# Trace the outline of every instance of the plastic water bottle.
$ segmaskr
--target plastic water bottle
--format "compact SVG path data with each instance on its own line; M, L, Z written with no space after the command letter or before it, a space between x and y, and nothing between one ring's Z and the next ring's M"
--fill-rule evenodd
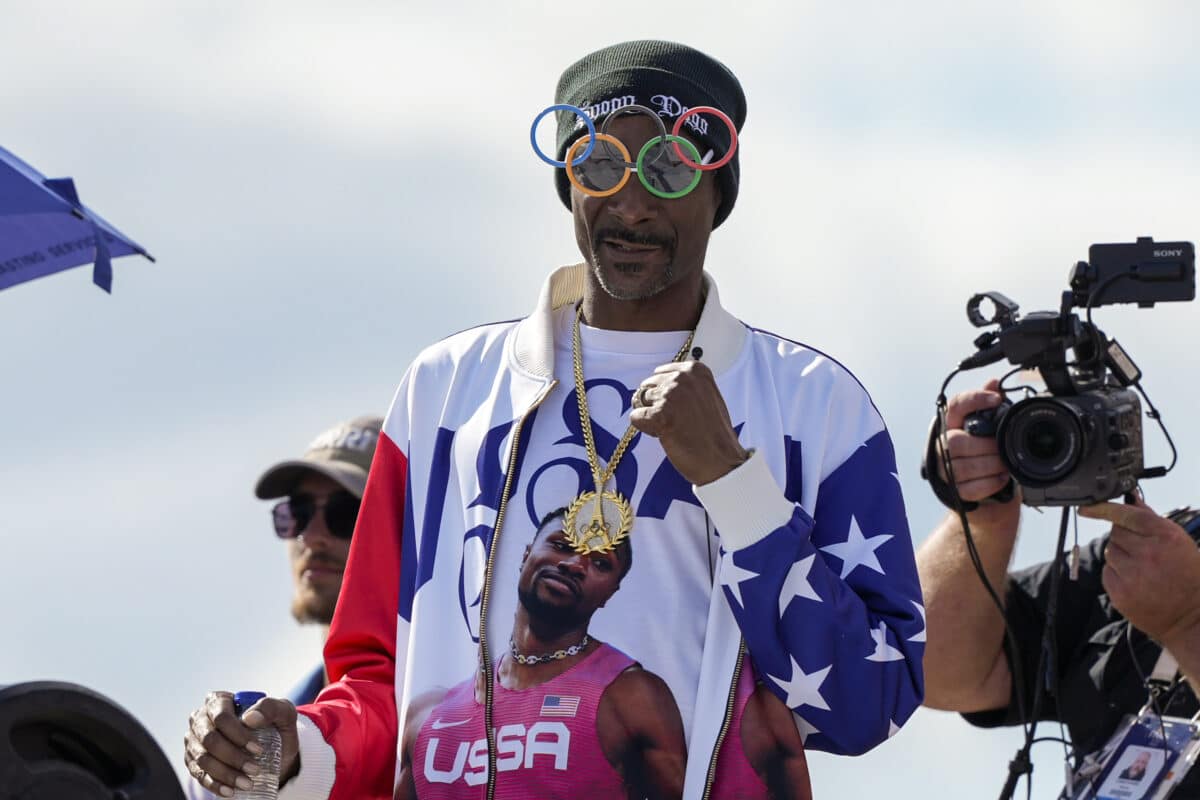
M259 768L259 774L250 777L253 785L248 789L235 788L233 800L277 800L279 779L281 766L281 740L278 730L271 726L253 731L253 739L262 749L262 754L254 757L254 762ZM266 695L261 692L246 691L235 693L234 700L236 713L241 717L245 712Z

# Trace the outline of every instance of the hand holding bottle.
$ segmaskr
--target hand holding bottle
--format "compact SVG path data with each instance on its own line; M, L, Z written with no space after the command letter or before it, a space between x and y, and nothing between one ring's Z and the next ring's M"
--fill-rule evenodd
M234 695L228 692L213 692L206 697L203 705L192 713L189 719L189 729L185 737L185 763L189 772L204 788L221 797L235 797L234 790L245 791L256 788L256 779L264 770L256 761L265 754L264 747L256 739L256 732L272 727L278 731L280 743L278 776L274 786L285 783L299 771L299 757L295 706L287 700L258 695L256 701L244 709L244 715L238 715ZM246 797L271 797L275 795L242 795Z

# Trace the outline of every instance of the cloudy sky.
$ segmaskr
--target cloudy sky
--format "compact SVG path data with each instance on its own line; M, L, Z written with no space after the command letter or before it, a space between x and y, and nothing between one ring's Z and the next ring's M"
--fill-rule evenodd
M570 222L528 145L528 122L549 103L559 71L586 51L626 38L675 38L722 58L742 79L749 101L739 206L711 242L708 264L728 305L746 320L836 354L870 389L894 436L916 544L941 515L915 468L938 387L975 338L962 309L972 292L1000 289L1028 311L1055 308L1069 268L1095 242L1196 239L1200 68L1189 43L1200 13L1184 1L1133 5L1107 2L909 3L567 3L243 2L0 0L0 143L51 176L72 175L83 199L158 258L118 260L111 298L93 287L87 270L72 271L0 292L0 531L7 567L0 589L8 645L0 653L0 684L47 678L80 682L117 700L143 721L178 767L187 712L213 687L285 689L318 657L319 635L290 623L285 554L251 489L258 472L337 420L385 408L406 364L424 344L475 323L525 314L549 268L577 260ZM810 757L817 796L924 798L933 779L956 797L995 796L1019 739L1015 732L974 731L954 716L922 711L899 736L863 758ZM1181 449L1177 470L1145 488L1157 508L1198 501L1195 306L1102 310L1096 321L1130 350ZM1028 513L1017 564L1050 557L1056 516ZM1061 747L1039 747L1034 797L1053 798L1062 780ZM1148 432L1148 462L1167 459L1161 436ZM981 370L952 385L967 389L991 374Z

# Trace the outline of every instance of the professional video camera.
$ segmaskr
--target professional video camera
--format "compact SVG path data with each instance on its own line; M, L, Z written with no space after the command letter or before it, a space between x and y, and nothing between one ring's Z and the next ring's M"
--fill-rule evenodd
M968 319L977 327L999 326L975 338L977 352L960 363L952 375L1007 359L1019 369L1036 369L1047 390L992 409L968 415L963 428L974 435L995 435L1003 461L1022 490L1024 504L1035 506L1078 506L1099 502L1131 492L1139 479L1164 475L1168 467L1145 469L1142 444L1141 405L1138 396L1141 373L1119 344L1091 323L1091 311L1099 306L1130 302L1146 308L1160 302L1195 299L1195 252L1190 242L1157 243L1144 236L1132 244L1092 244L1087 262L1078 262L1069 275L1070 290L1063 292L1060 311L1038 311L1019 318L1018 305L997 291L974 295L967 304ZM943 413L932 425L922 473L940 500L952 509L974 510L937 472ZM1071 311L1076 307L1086 310L1086 321ZM1011 499L1012 485L1005 492L998 499ZM938 407L945 411L945 386ZM991 316L984 315L985 303L991 306ZM1151 404L1150 417L1158 419Z

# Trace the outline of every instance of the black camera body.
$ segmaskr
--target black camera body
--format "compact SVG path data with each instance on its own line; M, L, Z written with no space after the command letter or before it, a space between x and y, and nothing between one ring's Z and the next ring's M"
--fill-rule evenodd
M968 415L963 428L974 435L996 437L1001 457L1021 490L1024 504L1035 506L1079 506L1103 501L1132 492L1139 479L1165 474L1166 468L1144 468L1141 403L1135 390L1142 374L1118 343L1091 323L1091 309L1104 305L1129 302L1148 308L1161 301L1187 301L1195 298L1195 251L1190 242L1157 243L1145 236L1130 244L1092 244L1088 262L1078 262L1069 274L1070 289L1063 293L1059 311L1037 311L1020 318L1017 304L996 291L974 295L967 304L968 319L977 327L998 326L975 338L977 352L959 363L958 372L1006 360L1021 369L1038 371L1047 389L1016 402ZM963 501L938 470L938 420L934 420L922 472L944 504L970 512L977 504ZM1076 307L1088 311L1086 322L1071 310ZM993 308L990 317L982 311L986 302Z
M1106 387L1070 396L1058 397L1045 393L968 415L963 428L973 435L995 435L1002 460L1022 489L1023 503L1034 506L1077 506L1099 502L1132 492L1143 472L1141 404L1135 391L1116 387Z

